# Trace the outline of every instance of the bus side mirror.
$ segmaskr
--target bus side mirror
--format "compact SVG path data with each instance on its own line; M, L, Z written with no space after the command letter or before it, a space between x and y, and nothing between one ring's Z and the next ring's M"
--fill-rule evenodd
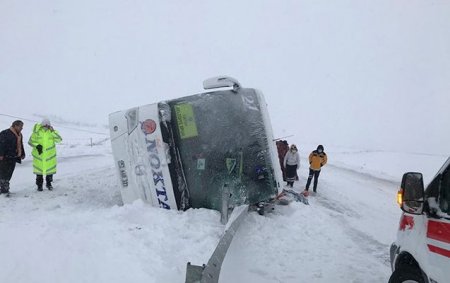
M407 213L419 215L423 213L424 203L424 190L423 177L421 173L413 172L409 172L404 174L402 180L400 189L398 193L398 202L402 210Z

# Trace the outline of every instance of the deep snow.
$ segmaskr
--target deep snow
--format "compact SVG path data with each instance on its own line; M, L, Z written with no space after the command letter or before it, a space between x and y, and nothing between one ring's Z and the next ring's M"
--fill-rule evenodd
M30 283L39 282L184 282L187 261L199 265L207 262L224 230L219 212L205 209L191 209L185 212L162 210L137 201L130 205L122 205L109 142L106 128L94 128L53 123L65 140L58 147L58 172L55 176L54 191L36 192L30 156L16 170L11 183L12 198L0 197L0 282ZM396 191L403 171L422 171L428 182L447 156L397 152L372 151L361 149L349 149L324 145L330 162L322 171L317 196L309 196L310 206L299 203L278 207L274 213L263 216L250 213L235 236L223 265L220 282L386 282L390 274L389 259L389 246L395 237L400 211L395 202ZM306 181L307 168L305 158L316 145L297 143L302 157L302 165L299 172L300 181L295 184L294 190L301 191ZM23 133L27 141L32 123L28 123ZM2 128L7 128L10 119L1 118ZM91 136L96 144L90 147ZM81 132L76 129L90 130L92 132ZM31 150L26 145L28 156Z

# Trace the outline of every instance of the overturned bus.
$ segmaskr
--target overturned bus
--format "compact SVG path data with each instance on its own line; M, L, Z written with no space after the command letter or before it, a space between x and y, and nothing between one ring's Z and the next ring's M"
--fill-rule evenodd
M282 181L281 171L276 152L269 116L263 96L258 90L250 88L242 88L235 79L227 77L216 77L204 81L203 85L206 92L137 107L110 114L109 121L112 149L119 178L123 203L130 203L139 198L150 204L167 209L207 208L220 210L222 206L222 198L225 190L229 196L230 205L253 204L266 201L277 195Z

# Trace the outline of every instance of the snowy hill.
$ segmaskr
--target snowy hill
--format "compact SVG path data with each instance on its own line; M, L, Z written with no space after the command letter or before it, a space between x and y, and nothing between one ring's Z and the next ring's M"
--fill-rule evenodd
M62 121L53 123L63 137L63 143L57 146L59 163L53 191L36 192L30 156L30 147L26 146L28 156L23 164L17 166L11 184L12 198L0 197L0 282L30 283L77 282L184 282L187 261L200 265L207 261L224 230L218 211L202 209L191 209L185 212L171 211L155 208L138 201L130 205L122 205L106 129L71 125ZM294 203L286 207L278 207L274 213L262 217L253 212L246 218L232 243L222 268L221 282L386 282L390 274L389 259L389 245L395 237L400 211L395 202L396 189L404 171L422 171L428 181L447 156L348 149L324 146L329 158L329 164L323 169L317 195L310 197L310 206ZM306 182L307 168L305 158L314 145L298 143L302 157L299 182L295 182L294 189L300 192ZM23 136L27 141L32 123L26 123ZM1 127L8 128L11 119L1 119ZM99 142L90 143L91 138Z

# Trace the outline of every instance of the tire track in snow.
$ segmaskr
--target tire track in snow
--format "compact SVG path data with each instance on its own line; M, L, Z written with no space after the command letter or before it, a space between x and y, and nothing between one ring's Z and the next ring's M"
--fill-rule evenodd
M329 215L341 224L348 235L362 251L373 256L387 266L390 266L390 261L388 252L389 246L377 240L370 235L354 227L350 222L348 218L358 219L360 221L370 221L369 219L365 219L364 212L362 213L354 209L354 206L345 203L338 198L334 199L328 196L321 194L314 196L315 202L322 207L327 209L330 211ZM377 184L377 190L381 185L381 188L390 187L394 188L398 186L398 183L391 180L382 178L366 173L359 172L355 170L333 165L329 165L329 167L338 172L343 178L347 175L351 175L352 178L363 179L368 182ZM333 185L327 182L324 182L326 187L332 187Z
M347 217L362 218L361 214L355 211L351 208L341 203L338 203L326 197L322 196L316 196L316 203L325 208L331 211L333 213L329 213L330 217L341 223L349 237L359 246L362 251L373 256L383 262L386 266L390 266L389 260L389 255L387 252L389 247L373 238L373 237L353 227L346 218Z
M399 182L391 180L391 179L382 178L371 174L370 173L360 172L354 169L347 168L340 166L329 164L325 166L341 171L341 172L349 174L354 175L375 181L382 184L390 186L398 186Z

